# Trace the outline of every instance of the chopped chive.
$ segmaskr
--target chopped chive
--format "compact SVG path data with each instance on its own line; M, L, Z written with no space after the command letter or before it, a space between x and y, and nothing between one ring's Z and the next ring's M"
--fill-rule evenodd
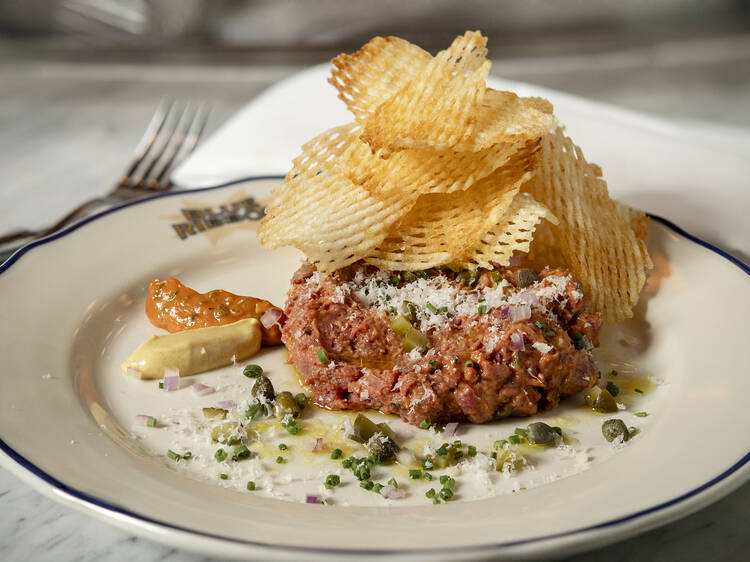
M321 348L317 350L316 354L318 359L320 363L326 364L330 361L328 356L325 350Z
M487 313L489 309L487 305L483 304L482 304L478 306L478 314L485 314Z
M243 372L244 376L251 378L256 378L262 374L263 374L263 369L258 365L254 364L250 364L244 367Z
M642 394L645 392L643 390L638 388L634 388L634 392Z
M445 485L447 481L451 478L447 475L441 475L439 480L441 485Z
M254 491L256 488L255 482L253 481L248 481L246 487L248 491Z
M448 309L447 306L443 306L438 309L438 313L441 314L446 314L448 313Z
M246 445L241 445L234 448L233 455L231 460L238 461L246 459L251 458L252 453Z
M434 314L438 314L438 310L435 306L428 302L427 302L425 306L430 312Z
M618 376L618 372L616 370L612 370L609 374L614 377Z
M432 503L435 504L440 504L441 502L439 498L440 497L436 497L432 498Z
M182 456L182 457L184 460L188 460L192 458L192 452L190 451L186 451Z
M453 490L452 489L454 488L456 482L455 481L452 477L448 477L445 483L442 484L444 488Z
M433 368L437 368L439 365L438 361L433 359L429 361L429 365Z
M648 413L644 411L645 412L638 412L634 414L635 416L640 417L647 417L648 415Z
M472 360L468 360L464 362L465 366L470 368L474 367L474 363Z
M495 449L499 449L503 448L505 444L507 444L508 441L504 439L499 439L501 440L496 440L493 445L493 446Z
M299 393L294 396L295 400L300 407L302 409L303 409L307 406L308 398L306 394L302 393Z
M313 332L309 329L305 329L303 330L304 334L309 335L313 334L311 333Z
M613 381L608 381L605 388L612 396L612 397L616 397L619 393L620 391L619 387L612 382Z
M294 419L291 415L287 415L282 419L281 424L290 434L295 435L300 432L300 427L298 423Z
M227 459L228 454L223 450L225 449L221 448L215 452L214 457L215 458L217 462L222 462Z
M282 456L278 456L275 462L278 464L283 464L284 462L284 458Z
M342 467L348 469L352 467L354 463L354 459L351 457L342 461Z
M170 459L174 461L179 461L181 458L181 456L170 449L170 450L167 451L166 456Z
M447 488L443 488L439 493L440 498L446 501L452 498L453 494L452 490Z
M229 446L231 446L235 444L237 440L236 441L235 437L230 437L227 442L226 444Z
M496 451L492 451L490 455L491 458L496 459L497 459L497 453Z
M260 407L259 404L251 404L247 409L245 413L246 418L251 419L255 417L259 411Z
M468 446L468 451L467 453L469 457L475 457L477 453L477 450L475 446L471 445Z
M441 445L436 451L436 455L437 454L442 457L447 457L448 453L447 449L445 445Z
M410 469L409 472L409 477L416 480L421 478L422 476L422 471L419 469Z
M396 286L400 283L401 280L399 275L398 274L391 276L390 283L391 285Z
M430 427L431 423L429 419L427 418L426 418L421 421L419 426L423 429L427 429Z
M340 458L343 454L343 450L337 448L332 451L330 458L335 460Z
M379 483L375 483L373 486L372 491L379 494L381 491L383 487L383 485Z
M362 480L360 483L360 487L361 487L367 490L372 490L374 486L374 483L370 480Z
M156 427L157 423L157 422L156 418L152 417L147 420L146 425L149 427Z
M288 449L288 446L284 443L282 443L278 445L278 449L282 451L284 451Z
M454 459L457 460L458 460L463 457L463 452L459 450L454 452Z
M430 488L425 494L426 497L431 499L431 498L435 497L436 493L435 489L434 488Z
M515 428L514 433L515 434L522 437L525 437L526 433L526 430L522 428Z
M508 437L508 441L512 444L519 444L520 442L521 441L519 436L514 434Z
M399 486L398 487L398 482L392 477L387 483L397 489Z
M562 431L561 427L557 426L553 426L552 429L554 431L559 435L562 436Z
M433 476L428 472L426 470L423 474L424 479L429 481L433 479Z
M326 477L326 479L324 485L326 489L331 489L334 487L338 486L340 483L340 479L339 475L331 474Z
M159 389L163 389L164 388L164 384L163 382L159 382L158 385Z
M228 475L226 473L222 473L219 475L221 480L226 480L228 479Z

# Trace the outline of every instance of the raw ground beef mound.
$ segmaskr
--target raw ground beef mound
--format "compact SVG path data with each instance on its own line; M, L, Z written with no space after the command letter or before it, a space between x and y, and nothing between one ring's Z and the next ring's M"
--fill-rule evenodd
M400 275L359 264L327 274L306 263L294 275L285 308L286 319L281 336L304 384L311 388L317 405L332 409L375 409L400 416L404 421L415 424L466 421L481 423L510 416L524 416L557 406L560 399L595 385L598 371L590 352L598 343L599 315L591 310L577 281L565 270L546 268L529 279L531 272L514 266L491 272L483 271L476 280L440 270ZM403 351L401 338L389 326L402 309L402 300L408 300L418 312L412 323L430 340L426 350ZM432 297L442 307L428 302Z

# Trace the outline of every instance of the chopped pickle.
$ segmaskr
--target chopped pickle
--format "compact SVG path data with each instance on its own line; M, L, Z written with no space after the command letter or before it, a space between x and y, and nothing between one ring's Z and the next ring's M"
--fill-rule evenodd
M224 409L213 407L202 408L204 418L209 419L213 419L217 418L221 419L225 419L228 411Z
M417 319L417 306L411 302L405 300L402 304L401 311L403 316L411 323L415 322Z
M238 424L235 422L227 422L214 426L211 430L211 436L214 442L227 442L237 435Z
M477 283L478 277L478 273L468 269L463 270L456 276L456 280L465 285L469 287L473 287Z
M409 352L415 349L422 351L426 350L429 342L428 337L412 326L407 317L403 315L398 315L390 324L391 330L401 337L404 351Z
M607 389L596 386L587 391L584 397L585 403L594 410L600 412L614 412L618 411L617 403L614 398Z
M251 390L252 396L261 403L266 403L274 400L275 394L273 386L270 380L266 376L261 374L257 378Z
M348 437L360 443L366 443L375 433L383 431L377 425L364 415L358 414L353 424L353 433Z

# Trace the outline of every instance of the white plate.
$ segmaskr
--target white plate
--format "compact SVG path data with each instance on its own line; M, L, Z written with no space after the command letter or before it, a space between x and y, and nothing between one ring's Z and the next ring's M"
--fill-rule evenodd
M602 418L581 418L568 429L591 458L583 470L547 483L534 480L532 471L520 474L526 490L473 501L457 501L442 505L389 505L351 485L335 492L332 506L305 505L223 487L176 472L163 455L162 433L132 429L132 413L156 413L159 408L207 405L186 389L170 394L158 392L154 383L124 379L118 366L126 354L151 332L141 308L149 279L174 275L199 289L222 288L281 302L299 257L294 251L266 252L256 242L253 221L244 220L180 239L173 228L185 208L215 208L251 195L262 198L277 180L267 178L187 193L175 193L108 211L23 250L0 268L0 337L4 345L0 400L1 463L41 492L132 531L175 545L217 555L269 559L376 558L388 553L395 559L473 559L564 554L611 542L690 513L730 492L748 479L750 413L745 406L749 389L744 358L750 287L749 268L666 223L654 220L648 242L656 265L635 319L604 333L605 349L626 355L621 336L635 336L631 369L656 376L664 383L646 395L624 399L629 408L620 415L642 431L619 451L594 440ZM525 419L468 429L466 442L499 436ZM283 350L265 351L257 359L276 381L284 379ZM236 367L200 376L220 387L223 380L243 382ZM549 416L582 414L573 399ZM345 506L338 498L368 498L359 505ZM638 410L648 410L648 418L633 418ZM299 499L301 491L291 491L289 499Z

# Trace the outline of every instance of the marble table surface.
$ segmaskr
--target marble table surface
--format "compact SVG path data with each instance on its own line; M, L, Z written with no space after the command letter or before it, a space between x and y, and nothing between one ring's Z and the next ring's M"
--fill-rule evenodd
M121 59L73 52L57 52L0 41L0 170L0 230L43 226L88 197L106 192L125 167L130 154L159 100L165 95L209 101L213 108L208 133L268 85L326 57L321 56L257 60L252 57L206 59L174 56ZM672 118L718 122L732 126L750 127L750 36L733 36L638 48L585 56L496 60L492 73ZM178 550L127 533L51 501L0 468L0 561L116 561L128 559L204 562L215 559ZM750 484L746 484L731 495L687 518L603 548L566 559L575 562L672 560L721 562L747 559L750 543L747 522L750 515Z

